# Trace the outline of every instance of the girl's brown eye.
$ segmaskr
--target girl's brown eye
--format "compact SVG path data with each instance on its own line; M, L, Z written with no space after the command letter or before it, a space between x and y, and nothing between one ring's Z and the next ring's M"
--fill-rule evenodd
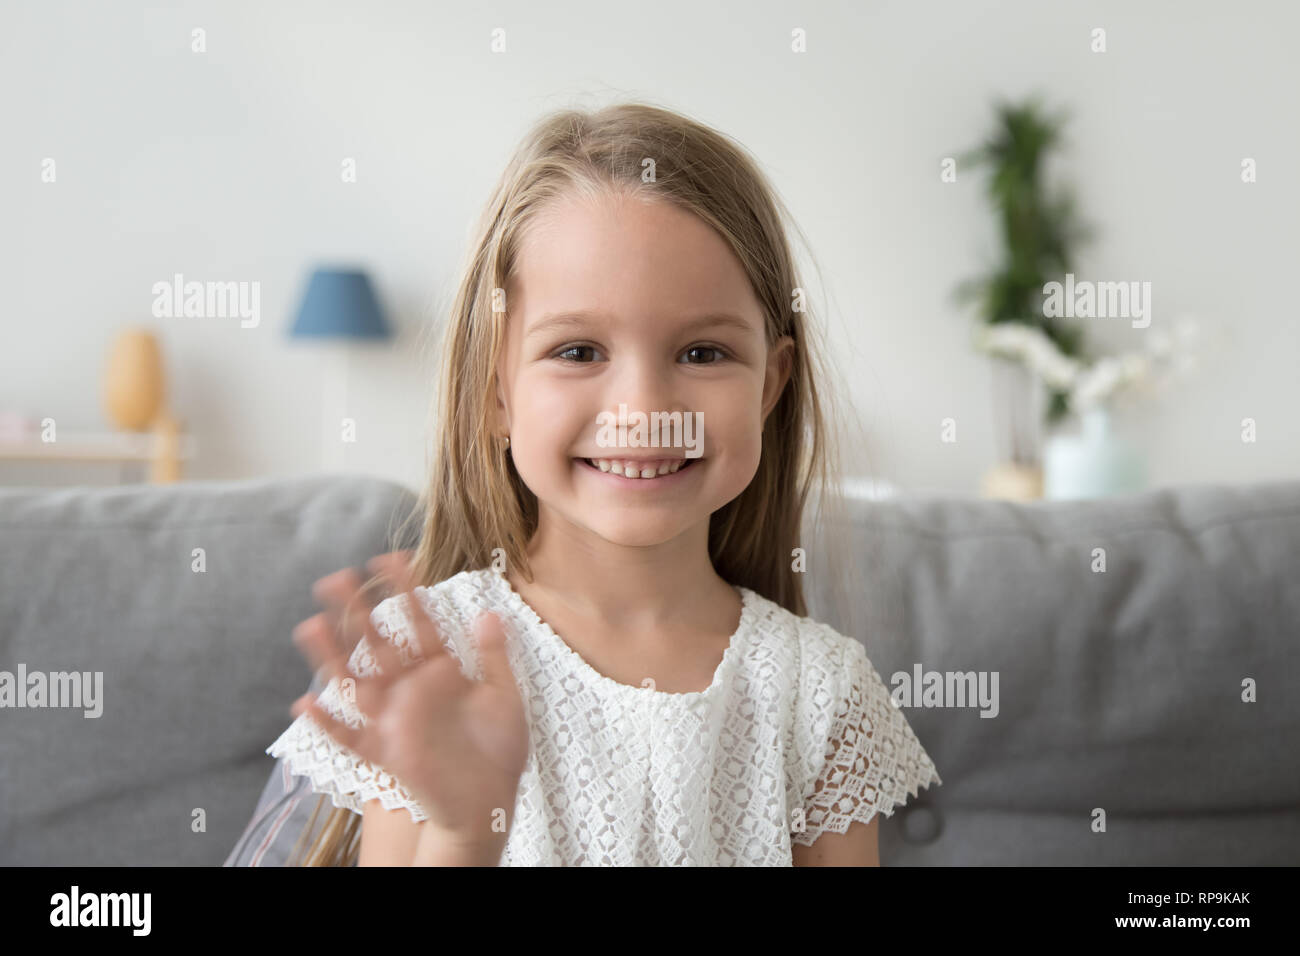
M582 361L579 359L575 358L573 353L588 352L595 352L591 346L583 345L578 346L573 346L558 353L557 357L572 361Z
M696 346L687 350L685 355L689 355L693 353L706 352L715 353L718 358L713 361L720 360L723 356L722 350L709 346ZM705 362L687 362L687 364L712 364L707 361Z

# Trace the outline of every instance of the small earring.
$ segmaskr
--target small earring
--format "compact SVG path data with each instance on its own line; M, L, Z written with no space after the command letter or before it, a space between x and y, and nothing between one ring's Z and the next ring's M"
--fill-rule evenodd
M508 449L510 445L510 437L507 435L504 440L504 448Z

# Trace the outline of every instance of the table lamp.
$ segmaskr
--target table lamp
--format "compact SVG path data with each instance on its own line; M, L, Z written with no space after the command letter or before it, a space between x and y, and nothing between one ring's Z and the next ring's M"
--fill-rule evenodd
M386 339L391 333L367 273L358 269L317 268L313 271L289 335L295 338L345 338Z
M361 269L317 267L313 270L288 336L297 340L381 340L392 335L367 273ZM325 375L325 393L322 397L323 443L334 448L333 462L336 466L342 462L342 440L339 430L343 415L334 416L346 408L348 368L346 352L340 349L333 375ZM332 399L326 396L331 391L335 392Z

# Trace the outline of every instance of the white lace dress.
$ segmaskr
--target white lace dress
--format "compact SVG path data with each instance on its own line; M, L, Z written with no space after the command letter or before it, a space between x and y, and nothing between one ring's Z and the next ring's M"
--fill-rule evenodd
M501 574L485 569L462 572L433 587L415 591L467 677L481 677L472 625L482 609L497 611L506 629L508 658L525 702L531 751L519 785L514 817L500 865L792 865L792 844L811 845L821 832L843 833L852 820L867 822L942 779L858 642L808 618L801 618L747 588L736 588L744 604L740 623L707 690L676 694L619 683L597 672L538 616ZM265 752L285 759L292 773L308 775L315 791L329 794L334 805L361 812L363 803L377 797L386 809L407 808L417 822L427 817L400 782L337 743L306 715L300 715ZM396 645L404 662L418 652L403 595L380 602L371 616L378 633ZM317 700L326 711L355 727L366 718L341 704L338 680L332 680ZM361 640L348 665L360 677L377 672L374 657Z

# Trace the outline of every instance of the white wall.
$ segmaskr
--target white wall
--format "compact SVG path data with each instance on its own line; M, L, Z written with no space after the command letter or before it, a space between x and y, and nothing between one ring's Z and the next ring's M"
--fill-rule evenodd
M810 239L832 308L828 322L880 475L905 488L971 492L995 456L988 363L969 348L970 315L953 304L951 289L993 254L994 226L976 177L941 184L938 163L986 135L993 98L1041 91L1074 112L1069 160L1056 172L1072 181L1102 237L1079 264L1080 275L1153 282L1154 325L1193 312L1216 342L1191 385L1122 417L1122 431L1146 448L1155 484L1300 477L1300 328L1288 282L1299 253L1295 44L1300 17L1292 3L659 3L651 6L592 3L67 3L6 3L0 19L0 88L7 92L0 166L0 269L3 273L0 405L55 418L63 430L106 426L100 395L104 356L116 328L142 322L162 333L176 406L202 444L191 478L287 475L339 467L420 482L432 369L412 346L450 294L469 226L520 133L546 109L640 96L678 108L735 136L759 157ZM359 420L357 445L325 444L320 421L334 360L284 339L308 267L318 259L367 265L401 335L388 346L358 350L348 359L348 412ZM228 318L153 320L151 284L178 272L191 279L260 281L262 324L251 330ZM1110 319L1096 339L1134 346L1140 333ZM939 442L940 420L958 418L957 444ZM1241 184L1239 161L1255 157L1260 181ZM342 158L357 158L359 183L340 182ZM1240 442L1241 418L1258 420L1258 443ZM1107 29L1108 52L1089 52L1091 28ZM489 53L490 30L506 29L508 52ZM793 27L807 30L808 53L789 51ZM39 181L43 158L57 160L57 183ZM206 29L207 53L189 51L194 27Z

